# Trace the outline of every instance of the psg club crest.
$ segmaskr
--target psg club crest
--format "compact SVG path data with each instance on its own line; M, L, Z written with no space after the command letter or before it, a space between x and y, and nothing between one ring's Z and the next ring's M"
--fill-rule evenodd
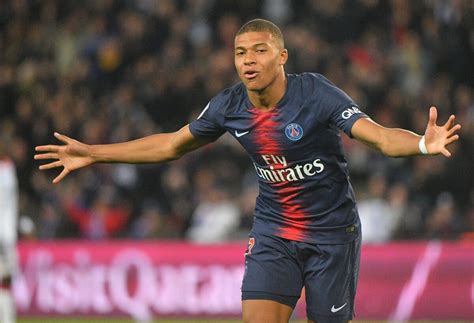
M285 133L287 138L293 141L296 141L302 138L303 134L303 129L299 124L295 123L290 123L292 124L288 124L285 129Z

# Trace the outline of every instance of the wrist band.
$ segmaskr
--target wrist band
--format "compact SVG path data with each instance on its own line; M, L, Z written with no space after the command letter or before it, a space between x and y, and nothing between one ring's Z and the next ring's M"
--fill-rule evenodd
M418 147L419 145L419 151L422 152L420 153L425 155L429 153L428 152L425 142L425 136L422 136L419 142Z

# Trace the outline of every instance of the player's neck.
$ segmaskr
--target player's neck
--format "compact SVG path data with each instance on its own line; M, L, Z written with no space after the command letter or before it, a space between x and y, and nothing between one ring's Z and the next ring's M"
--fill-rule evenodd
M260 91L247 91L249 99L251 103L256 109L265 111L273 109L277 104L284 96L286 92L287 86L287 79L286 74L282 69L282 73L279 74L271 84L264 89Z

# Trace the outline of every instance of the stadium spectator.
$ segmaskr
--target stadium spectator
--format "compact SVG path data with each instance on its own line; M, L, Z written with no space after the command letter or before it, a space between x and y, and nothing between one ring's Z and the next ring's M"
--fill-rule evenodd
M398 228L402 219L405 214L407 207L406 203L407 195L404 185L399 184L388 187L385 177L378 174L374 174L369 178L367 197L362 197L358 205L359 214L363 230L362 241L365 243L383 243L391 240Z
M0 137L0 322L5 323L14 323L16 320L16 308L12 292L12 281L17 270L18 264L17 253L16 248L18 236L18 208L19 200L18 183L15 166L9 156L6 145L8 138Z
M229 194L223 185L219 185L216 181L212 182L201 192L198 204L192 215L190 226L186 233L186 237L191 241L202 243L216 243L228 241L235 233L239 226L240 222L240 212L237 204L230 199ZM206 174L205 176L213 181L213 177Z
M170 220L171 219L156 202L150 201L145 201L141 211L132 226L131 232L130 234L132 238L139 239L162 239L166 238L168 239L177 238L179 231Z

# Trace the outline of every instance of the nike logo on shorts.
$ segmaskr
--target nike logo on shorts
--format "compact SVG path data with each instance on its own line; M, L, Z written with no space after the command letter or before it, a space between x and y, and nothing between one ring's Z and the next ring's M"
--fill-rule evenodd
M332 306L331 311L333 313L335 313L339 311L347 305L347 303L345 303L341 306L336 308L334 305Z

